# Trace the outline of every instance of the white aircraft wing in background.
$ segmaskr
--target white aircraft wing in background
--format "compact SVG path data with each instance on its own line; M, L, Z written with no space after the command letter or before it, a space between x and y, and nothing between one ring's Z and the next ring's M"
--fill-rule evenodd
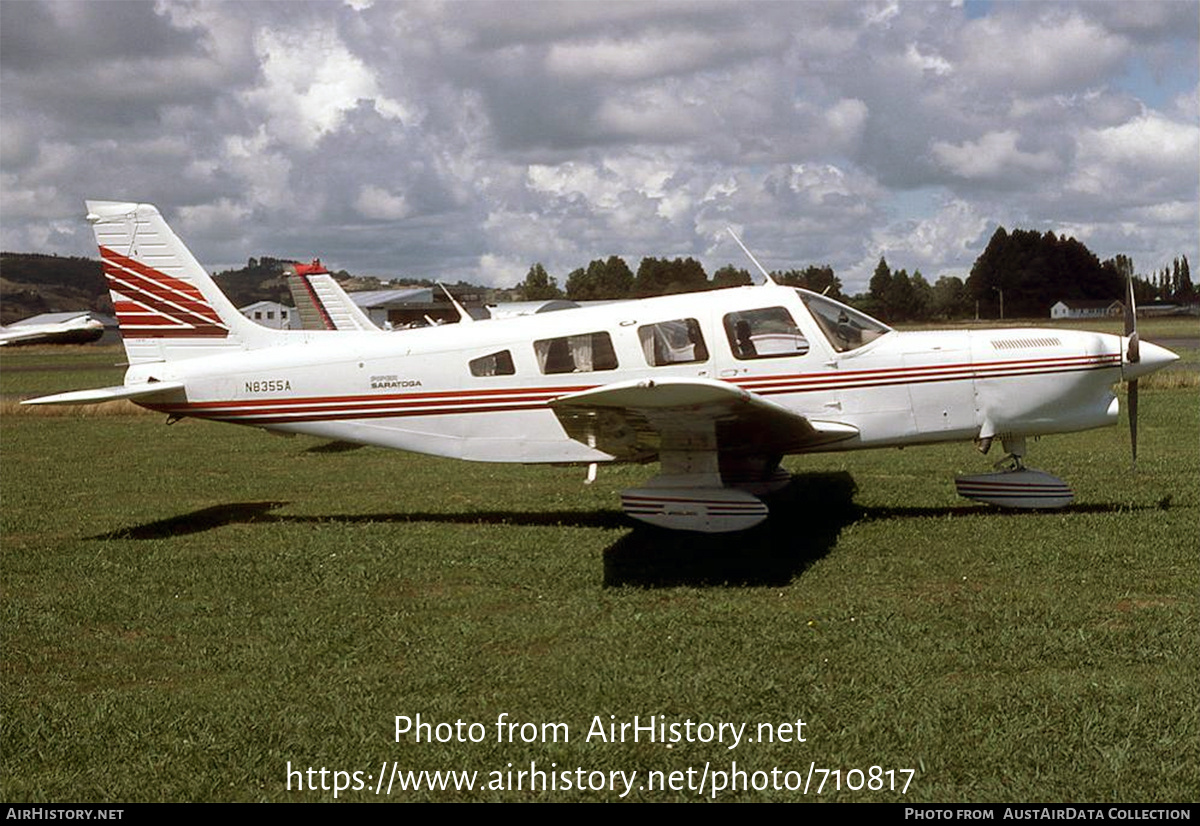
M82 315L60 322L34 324L18 323L0 328L0 346L23 344L77 343L85 343L97 340L103 335L104 327L102 322L87 315Z

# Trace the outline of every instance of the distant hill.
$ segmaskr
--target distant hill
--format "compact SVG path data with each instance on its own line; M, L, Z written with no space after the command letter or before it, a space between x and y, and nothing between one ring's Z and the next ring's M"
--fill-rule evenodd
M99 261L89 258L2 252L0 256L0 323L7 324L44 312L90 310L109 315L113 315L113 307L104 283Z
M102 273L100 260L94 259L27 253L0 253L0 323L7 324L39 313L80 310L90 310L109 315L115 314ZM240 307L261 300L272 300L291 304L290 294L282 271L285 261L269 257L251 259L248 267L219 273L214 277L221 288L235 305Z
M115 314L102 274L100 260L29 253L0 253L0 323L7 324L44 312L91 310L108 315ZM264 256L249 259L245 267L223 271L213 275L217 284L235 306L240 307L262 300L269 300L291 305L291 298L283 270L289 260ZM420 279L399 279L388 282L372 276L354 276L343 270L332 274L349 291L408 286L433 286L434 282ZM459 282L449 286L456 296L465 296L464 300L493 302L513 299L513 290L497 290Z
M220 288L235 306L240 307L260 301L267 300L282 303L290 306L292 303L283 269L291 260L266 256L259 258L250 258L246 267L235 270L228 270L216 273L213 277Z

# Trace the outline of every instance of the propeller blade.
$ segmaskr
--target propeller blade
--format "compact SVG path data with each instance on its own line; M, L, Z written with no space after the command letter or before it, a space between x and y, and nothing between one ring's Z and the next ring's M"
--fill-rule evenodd
M1137 450L1137 427L1138 405L1138 379L1131 379L1128 383L1128 404L1130 431L1132 458L1132 464L1134 469L1136 469Z
M1140 361L1139 337L1137 330L1137 313L1132 274L1127 274L1124 314L1124 329L1128 342L1126 357L1127 363L1134 364ZM1132 466L1136 471L1137 447L1138 384L1136 377L1127 381L1128 389L1127 401L1128 405L1132 461Z
M1129 340L1127 359L1131 364L1140 361L1140 353L1138 344L1139 340L1137 332L1137 313L1132 276L1130 274L1127 278L1124 312L1124 334Z

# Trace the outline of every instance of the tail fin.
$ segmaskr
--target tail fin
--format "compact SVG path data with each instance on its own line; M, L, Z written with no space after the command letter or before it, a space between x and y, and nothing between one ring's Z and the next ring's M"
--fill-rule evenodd
M309 265L297 264L290 265L287 280L293 300L305 329L328 330L350 330L359 331L380 329L349 297L333 277L320 263L319 259Z
M152 205L109 201L87 201L88 221L92 224L102 261L103 270L114 306L130 364L193 358L231 349L248 349L266 345L279 333L262 327L241 316Z

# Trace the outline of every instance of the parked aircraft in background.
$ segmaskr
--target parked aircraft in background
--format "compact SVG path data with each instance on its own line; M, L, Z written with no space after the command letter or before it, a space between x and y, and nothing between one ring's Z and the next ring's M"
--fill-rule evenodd
M1135 400L1137 379L1176 360L1173 352L1139 340L1131 324L1126 336L1066 330L1018 329L900 332L825 296L772 283L617 303L477 324L414 329L398 335L371 330L276 331L257 326L238 313L152 205L91 200L88 207L130 363L122 386L57 394L27 404L86 404L125 398L174 418L193 417L470 460L533 463L660 462L660 473L640 488L622 492L622 508L632 517L660 527L716 532L751 528L769 515L761 496L787 483L779 461L787 454L974 441L984 453L998 439L1010 457L1009 470L959 479L960 492L984 501L1028 507L1060 506L1071 499L1062 481L1022 466L1028 438L1115 424L1119 410L1112 384L1125 379Z
M370 319L342 288L317 258L311 264L291 263L285 269L289 288L304 330L340 330L347 331L409 329L419 325L409 325L398 328L382 328ZM439 286L459 315L459 323L471 323L475 319L454 297L447 287L439 282ZM432 327L444 322L425 316L425 323Z
M104 323L84 313L62 313L44 314L20 321L8 326L0 327L0 346L36 344L87 343L100 339L104 332Z
M295 306L305 330L343 330L350 331L381 330L349 297L318 259L314 259L311 264L293 263L285 268L288 286Z

